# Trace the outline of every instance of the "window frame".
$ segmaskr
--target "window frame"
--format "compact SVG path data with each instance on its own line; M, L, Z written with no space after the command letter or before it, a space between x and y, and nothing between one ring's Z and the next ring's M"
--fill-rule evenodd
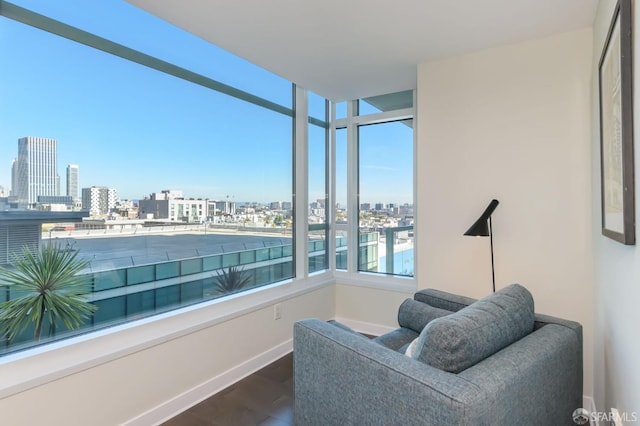
M417 197L416 160L417 156L416 107L417 101L416 90L413 90L413 102L411 107L363 115L359 115L358 106L358 100L347 101L347 116L343 118L336 118L336 103L332 101L331 110L331 140L330 144L331 160L331 195L336 194L336 130L345 128L347 132L347 214L348 218L347 253L347 270L336 270L336 230L334 225L331 231L332 251L331 255L332 267L337 283L398 291L413 292L417 290L418 263L414 261L414 273L413 277L358 271L359 223L359 177L358 128L362 126L373 125L412 119L414 124L413 139L413 199L414 217L417 217ZM335 198L331 202L332 210L332 224L335 219ZM418 234L417 225L414 221L414 241ZM418 258L417 245L414 245L414 259Z

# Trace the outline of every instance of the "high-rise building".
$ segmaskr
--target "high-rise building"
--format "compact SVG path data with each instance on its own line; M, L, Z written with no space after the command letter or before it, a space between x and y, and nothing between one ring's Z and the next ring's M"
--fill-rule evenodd
M17 159L12 160L11 173L11 187L9 193L10 196L16 197L17 187L18 178L17 167Z
M14 164L14 194L21 202L26 202L30 205L35 204L38 196L55 196L59 195L59 178L57 172L57 140L48 138L32 137L22 137L18 141L18 156Z
M79 165L69 164L66 170L66 195L72 197L75 201L79 196Z
M85 210L89 210L91 215L101 215L108 214L111 209L116 207L117 199L116 190L111 188L95 186L82 189L82 208Z

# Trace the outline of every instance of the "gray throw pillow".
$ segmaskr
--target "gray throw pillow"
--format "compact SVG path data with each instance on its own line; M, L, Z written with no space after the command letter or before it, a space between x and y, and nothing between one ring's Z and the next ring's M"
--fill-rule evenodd
M513 284L498 291L450 315L431 321L422 331L412 357L439 369L454 373L458 373L488 357L530 333L534 326L534 303L530 292L521 285Z
M423 302L419 302L412 299L406 299L400 306L398 312L398 322L401 327L409 328L419 334L429 322L435 319L453 313L450 311L431 306Z

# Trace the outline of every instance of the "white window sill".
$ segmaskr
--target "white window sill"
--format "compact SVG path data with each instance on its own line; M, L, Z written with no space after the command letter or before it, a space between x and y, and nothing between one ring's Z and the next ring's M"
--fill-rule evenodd
M4 398L61 378L126 356L171 340L243 315L284 300L292 298L334 284L334 277L328 273L321 273L305 280L283 282L262 287L226 297L201 303L63 340L1 357L0 362L0 376L2 380L0 387L0 399Z

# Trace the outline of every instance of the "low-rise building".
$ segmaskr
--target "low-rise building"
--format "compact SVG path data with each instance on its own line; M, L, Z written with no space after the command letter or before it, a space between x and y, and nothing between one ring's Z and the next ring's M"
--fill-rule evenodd
M109 213L112 208L115 208L117 201L116 189L114 189L101 186L92 186L91 188L82 188L82 206L83 210L88 210L92 216L105 215Z
M164 190L159 193L152 193L149 197L139 201L138 206L138 217L142 219L165 219L169 221L194 223L192 222L205 222L207 219L207 210L209 202L205 199L185 199L182 195L182 191L170 190Z

